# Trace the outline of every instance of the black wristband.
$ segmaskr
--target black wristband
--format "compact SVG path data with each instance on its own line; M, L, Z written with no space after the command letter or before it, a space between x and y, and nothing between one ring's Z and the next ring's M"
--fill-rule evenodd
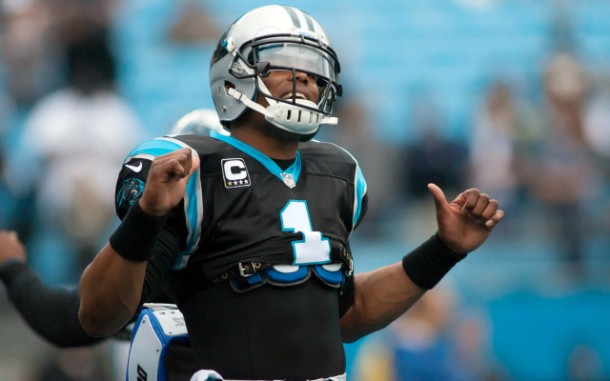
M402 262L404 270L411 280L423 289L431 289L442 279L455 264L466 256L454 252L445 245L440 239L436 233L435 235L408 254L403 257Z
M140 207L138 201L130 207L122 222L109 239L109 243L116 252L124 258L134 262L140 262L148 260L152 254L153 249L157 236L165 221L168 216L157 217L146 214Z

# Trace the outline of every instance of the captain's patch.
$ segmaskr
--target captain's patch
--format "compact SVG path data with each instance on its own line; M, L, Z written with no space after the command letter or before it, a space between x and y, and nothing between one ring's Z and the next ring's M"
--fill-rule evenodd
M224 179L224 184L226 188L246 187L251 185L250 177L244 160L240 158L233 158L229 159L222 159L221 162L222 171Z

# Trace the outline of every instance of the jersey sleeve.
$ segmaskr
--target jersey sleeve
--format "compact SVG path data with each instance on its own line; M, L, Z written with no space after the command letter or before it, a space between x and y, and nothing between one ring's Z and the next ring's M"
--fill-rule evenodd
M368 209L368 192L367 184L362 171L356 158L346 150L341 148L348 154L355 166L353 176L353 192L352 219L352 233L363 219ZM339 300L340 318L352 307L354 301L355 291L353 261L349 240L346 244L347 254L349 258L350 268L345 274L344 283L341 289Z
M115 210L118 217L122 220L131 206L142 196L148 172L152 163L152 159L132 159L128 158L124 163L118 176L115 191Z
M116 183L115 196L115 209L118 217L122 219L133 204L139 200L143 193L148 173L155 158L182 148L192 148L187 144L177 139L169 137L162 137L147 141L137 146L129 153L124 161ZM172 224L171 229L176 232L184 232L181 236L181 249L174 259L172 269L181 269L185 267L189 257L198 247L201 230L201 223L203 214L200 169L198 169L191 176L187 185L184 200L171 212L171 217L166 224Z
M348 151L344 148L332 143L331 145L339 149L338 152L343 152L342 157L342 163L350 168L350 180L353 185L353 198L351 208L351 214L352 218L351 225L351 232L360 224L366 214L367 208L368 207L367 184L364 175L356 158Z
M104 339L90 336L83 329L78 319L78 311L80 303L80 298L77 289L51 288L44 285L33 271L24 263L14 263L0 271L0 278L5 283L9 298L31 329L53 345L64 348L93 345Z

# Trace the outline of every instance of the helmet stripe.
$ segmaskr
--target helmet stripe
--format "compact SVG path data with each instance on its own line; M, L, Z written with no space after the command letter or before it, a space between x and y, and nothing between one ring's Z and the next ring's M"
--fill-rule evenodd
M311 16L299 10L289 7L283 7L287 11L291 18L293 23L297 28L301 29L305 29L310 32L316 33L315 22Z
M312 17L307 14L303 13L302 13L306 21L307 26L309 31L316 32L314 25L314 23Z
M299 28L301 28L301 23L294 9L289 7L284 7L284 8L291 18L294 25L298 27Z

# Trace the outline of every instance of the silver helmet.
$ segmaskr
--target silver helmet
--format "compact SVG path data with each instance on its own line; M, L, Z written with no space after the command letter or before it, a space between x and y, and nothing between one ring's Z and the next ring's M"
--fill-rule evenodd
M245 14L232 24L221 38L212 59L210 70L210 80L213 100L221 122L226 128L233 121L240 117L248 107L264 115L267 121L279 128L306 137L311 137L318 131L320 124L337 124L337 117L332 117L333 105L337 96L341 96L342 90L337 78L340 70L339 61L323 29L311 16L295 8L277 5L271 5L257 8ZM294 91L291 98L285 99L272 96L261 79L274 70L283 70L303 72L314 78L319 89L319 97L317 103L298 98ZM255 102L259 94L266 98L269 106L265 107ZM295 77L293 74L293 87L296 88Z

